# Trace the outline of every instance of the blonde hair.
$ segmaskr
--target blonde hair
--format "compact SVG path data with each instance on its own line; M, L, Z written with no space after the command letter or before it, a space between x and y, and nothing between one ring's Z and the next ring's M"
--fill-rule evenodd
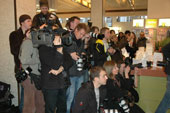
M104 67L109 78L113 78L113 76L112 72L113 68L117 65L116 64L114 61L106 61L103 66Z

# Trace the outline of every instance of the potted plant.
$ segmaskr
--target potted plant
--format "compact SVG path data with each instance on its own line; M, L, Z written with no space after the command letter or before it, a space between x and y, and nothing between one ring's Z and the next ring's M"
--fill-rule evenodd
M170 43L170 37L168 37L163 40L155 42L155 50L161 52L162 46L163 48L166 44Z

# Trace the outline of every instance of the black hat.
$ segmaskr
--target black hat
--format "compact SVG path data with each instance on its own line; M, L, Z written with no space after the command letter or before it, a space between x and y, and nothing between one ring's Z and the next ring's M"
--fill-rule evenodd
M48 1L46 0L40 0L39 3L40 7L45 6L47 6L49 9Z
M32 19L31 18L29 15L25 14L21 15L19 18L19 22L21 26L21 23L28 19Z

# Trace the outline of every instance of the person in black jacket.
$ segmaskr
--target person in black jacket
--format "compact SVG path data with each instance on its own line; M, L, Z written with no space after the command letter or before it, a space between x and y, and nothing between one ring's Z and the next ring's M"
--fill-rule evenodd
M167 75L167 88L163 98L158 107L155 113L165 113L168 109L170 105L170 43L166 45L162 48L162 51L165 58L166 63L165 70L165 71Z
M140 37L138 38L137 45L138 49L140 47L145 47L146 48L147 37L146 39L145 34L144 32L140 32Z
M31 17L29 15L25 14L21 15L19 18L19 22L21 27L17 30L10 33L9 39L10 47L11 54L14 56L14 64L15 62L14 72L17 73L17 72L21 67L21 63L19 59L19 55L20 47L22 43L22 42L26 35L25 34L26 31L30 29L32 24ZM22 86L21 88L21 100L19 104L19 108L21 113L22 113L23 104L24 102L23 103L24 99L24 91Z
M70 61L68 60L72 58L64 51L61 43L61 39L59 36L55 36L55 38L53 42L54 46L55 47L49 47L45 45L40 46L39 49L39 54L41 63L42 85L42 89L44 97L45 103L45 113L54 113L57 106L57 108L56 113L65 113L66 111L66 100L65 75L64 71L67 71L70 65L72 65Z
M82 39L85 35L86 34L88 29L86 24L82 23L81 23L77 25L74 31L70 33L73 42L72 45L66 47L66 48L72 59L73 64L69 69L69 75L71 84L67 90L67 113L70 113L70 110L73 102L74 102L74 98L78 90L81 86L82 82L83 84L85 73L86 75L86 70L84 69L82 65L83 65L82 57L83 53L85 56L86 52L85 54L84 44Z
M106 61L110 61L111 59L111 54L112 56L115 52L115 50L110 46L109 45L108 41L110 37L110 32L109 28L105 27L103 27L100 31L100 33L103 35L99 35L98 38L95 43L94 54L94 65L97 66L103 66L104 62Z
M144 113L144 111L138 106L134 103L134 96L131 92L131 81L129 79L129 75L130 67L127 67L125 70L125 78L123 78L119 73L118 74L119 70L116 63L113 61L108 61L104 63L104 68L105 68L109 79L107 81L106 86L107 90L107 94L108 104L107 104L109 109L117 109L123 113L124 113L124 111L123 107L120 107L119 104L122 97L125 101L126 100L130 110L130 113Z
M40 13L35 15L33 19L33 22L32 27L34 28L41 29L48 25L49 18L52 13L49 12L48 9L49 11L48 1L46 0L40 0L39 3L41 12ZM54 23L59 27L57 28L62 28L62 26L57 16L55 15L57 14L54 14L56 18Z
M101 86L104 85L105 85L107 80L107 75L105 69L102 67L95 66L97 67L93 67L90 71L90 75L91 81L84 84L82 86L79 90L76 96L75 103L73 107L73 109L72 113L98 113L100 104L102 104L105 97L106 91L104 87Z

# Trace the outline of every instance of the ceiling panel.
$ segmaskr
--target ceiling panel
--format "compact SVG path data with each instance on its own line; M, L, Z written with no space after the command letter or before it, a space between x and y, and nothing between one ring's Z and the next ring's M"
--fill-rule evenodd
M90 9L86 7L81 5L78 3L76 3L71 0L47 0L50 2L50 6L52 3L52 7L56 8L56 11L59 12L72 12L76 11L74 12L79 11L90 11ZM132 8L129 2L130 0L110 0L106 0L106 2L105 9L108 10L123 10L132 9ZM134 1L134 9L147 9L147 4L148 0L131 0L132 1ZM37 4L38 2L40 0L37 0Z

